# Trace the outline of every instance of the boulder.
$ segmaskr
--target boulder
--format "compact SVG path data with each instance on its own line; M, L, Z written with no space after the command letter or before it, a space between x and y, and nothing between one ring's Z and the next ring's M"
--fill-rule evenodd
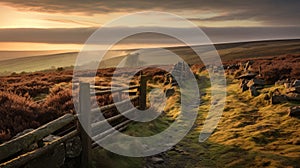
M300 86L300 80L295 80L292 85L293 86L295 87Z
M294 107L290 107L288 110L288 115L291 117L295 117L300 118L300 106L296 106Z
M257 79L255 78L251 80L247 83L247 85L250 89L251 86L260 86L258 87L263 86L264 86L265 82L265 81L261 79Z
M287 98L283 95L273 95L271 98L271 104L278 104L283 103L287 101Z
M255 97L259 95L259 94L254 86L251 86L249 89L251 96Z

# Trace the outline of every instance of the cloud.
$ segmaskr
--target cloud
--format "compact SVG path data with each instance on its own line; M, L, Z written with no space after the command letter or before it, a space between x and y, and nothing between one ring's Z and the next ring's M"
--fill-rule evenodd
M216 16L204 19L198 18L190 18L193 20L204 21L202 20L211 21L238 20L250 19L254 19L268 25L281 25L285 26L298 25L300 24L299 20L300 14L299 10L300 2L299 0L257 0L246 1L234 0L219 1L197 0L167 0L163 1L159 0L154 0L150 1L142 0L122 1L116 0L84 0L86 1L78 0L28 0L24 1L14 0L2 0L1 2L7 5L13 6L21 10L45 12L68 13L79 13L87 15L100 14L98 13L106 14L112 12L133 12L145 10L160 10L168 12L175 12L182 14L186 10L192 11L193 13L200 14L204 11L210 11L222 13L220 16Z
M84 43L84 41L97 29L93 28L61 28L47 29L25 28L17 28L15 29L0 29L0 41L3 42L27 42L42 43L63 44L79 44Z
M88 38L97 28L64 28L46 29L24 28L19 28L17 29L0 29L0 42L28 42L39 43L62 44L83 44ZM300 27L233 27L219 28L207 27L202 29L207 35L214 43L222 42L239 41L259 40L266 39L300 39ZM179 44L178 40L176 40L165 35L161 35L153 33L145 33L133 36L123 41L123 44ZM106 44L108 38L112 38L116 36L120 31L129 33L139 31L142 27L113 27L102 29L105 35L99 39L98 44ZM189 28L183 28L165 27L162 29L166 29L169 31L175 31L185 33L187 38L195 38L186 32L189 32ZM157 29L159 27L148 27L149 31Z
M81 25L88 25L93 26L98 25L97 23L88 21L77 21L69 19L51 19L45 18L44 20L50 21L52 22L67 23L71 23Z

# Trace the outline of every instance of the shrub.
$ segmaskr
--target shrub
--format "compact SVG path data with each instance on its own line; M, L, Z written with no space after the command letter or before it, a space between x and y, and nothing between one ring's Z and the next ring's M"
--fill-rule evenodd
M38 116L39 121L43 123L46 123L55 119L67 113L75 113L75 111L72 98L72 94L71 85L70 85L66 83L62 83L53 87L50 91L50 93L46 98L43 104L42 103L42 108L41 115Z
M0 91L0 141L3 141L8 139L17 134L17 133L29 128L35 128L39 126L41 124L36 120L37 116L40 109L36 103L32 100L28 94L23 97L14 93Z

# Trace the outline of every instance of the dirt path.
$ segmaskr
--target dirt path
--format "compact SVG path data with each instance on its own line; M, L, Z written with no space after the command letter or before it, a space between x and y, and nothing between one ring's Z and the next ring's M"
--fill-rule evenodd
M238 88L238 81L230 80L227 90L228 92L225 109L222 117L217 128L212 136L205 143L198 143L198 137L206 115L210 106L210 98L208 94L202 98L203 102L199 108L199 113L198 118L189 134L170 150L162 154L152 157L146 159L147 163L145 167L162 168L166 167L170 168L187 167L185 168L196 167L284 167L288 166L295 167L300 164L300 147L291 141L291 139L299 139L300 123L299 119L290 118L286 116L286 111L290 104L274 105L270 105L265 102L261 96L254 98L250 96L248 92L242 94ZM266 88L260 92L266 92L271 88Z

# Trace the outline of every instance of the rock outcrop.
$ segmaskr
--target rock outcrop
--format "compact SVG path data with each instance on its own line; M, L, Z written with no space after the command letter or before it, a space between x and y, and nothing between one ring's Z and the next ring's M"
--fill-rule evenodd
M292 117L295 117L300 118L300 106L296 106L294 107L290 107L288 111L288 115Z

